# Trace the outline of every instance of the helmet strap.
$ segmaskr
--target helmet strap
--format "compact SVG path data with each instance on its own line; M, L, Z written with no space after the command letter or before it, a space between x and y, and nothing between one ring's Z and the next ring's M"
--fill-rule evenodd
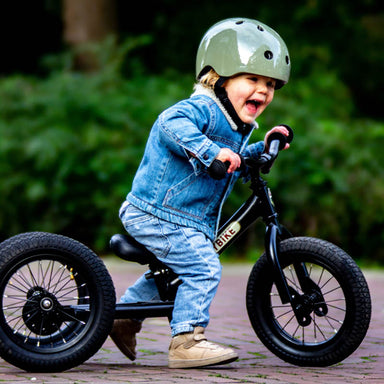
M238 115L228 97L227 91L223 86L225 82L228 78L220 76L220 77L216 82L214 86L214 91L216 96L220 101L225 109L228 113L238 128L239 132L244 135L249 133L252 129L252 125L243 122Z

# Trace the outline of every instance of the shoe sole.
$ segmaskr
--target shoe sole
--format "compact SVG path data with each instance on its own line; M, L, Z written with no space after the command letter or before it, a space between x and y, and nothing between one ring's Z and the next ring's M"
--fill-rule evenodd
M135 350L133 350L124 343L123 343L119 337L114 335L110 334L110 336L113 341L120 351L128 358L132 361L133 361L136 359L136 355Z
M192 368L209 366L216 365L227 364L232 362L238 359L238 355L234 352L227 355L205 359L183 359L169 360L168 365L169 368Z

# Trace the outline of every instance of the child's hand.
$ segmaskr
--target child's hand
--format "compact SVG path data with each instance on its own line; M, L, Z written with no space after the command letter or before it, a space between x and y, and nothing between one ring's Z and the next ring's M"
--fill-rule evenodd
M285 126L279 125L280 126L276 126L266 133L264 141L266 151L268 151L268 144L267 142L270 135L275 132L278 132L288 137L289 136L289 132L287 128ZM289 148L290 144L288 143L287 142L284 148L283 148L284 150Z
M241 161L240 156L228 148L222 148L216 158L218 160L222 161L223 163L227 161L231 164L230 165L227 172L232 173L237 170L240 166L241 165Z

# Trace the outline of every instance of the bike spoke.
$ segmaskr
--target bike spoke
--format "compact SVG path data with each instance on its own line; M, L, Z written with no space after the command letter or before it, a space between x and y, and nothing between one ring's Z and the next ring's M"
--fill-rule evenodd
M328 291L323 293L323 296L327 295L334 292L338 290L341 290L341 287L339 286L337 287L336 287Z
M28 282L28 280L21 271L16 274L24 283L25 284L21 283L14 275L14 281L16 282L27 290L31 288L32 287L29 280Z
M67 269L67 266L60 265L60 272L58 269L58 273L59 277L58 277L56 282L51 288L52 291L55 295L59 290L60 292L60 285L63 279L63 276Z
M27 268L29 272L32 283L32 285L38 285L38 282L36 280L35 275L32 271L29 263L27 266Z
M288 268L288 269L290 273L290 278L287 278L287 280L288 280L292 283L296 290L298 290L300 289L300 285L296 282L296 277L294 267L293 269L290 265Z
M17 291L23 293L23 294L27 292L25 288L24 287L20 287L17 285L15 285L16 280L10 281L9 284L9 288Z
M297 325L297 326L293 333L292 334L293 337L297 339L298 337L297 338L296 333L300 330L298 329L303 328L299 325Z
M312 317L313 329L314 337L316 344L318 341L318 332L322 336L324 341L328 340L327 339L327 338L323 332L322 328L318 325L316 316L315 315Z
M285 324L282 328L284 331L286 328L291 322L295 317L294 313Z
M61 309L59 309L60 312L66 316L64 317L67 317L75 321L84 325L86 323L83 320L79 319L72 315L68 312Z
M56 297L59 298L64 298L71 293L76 292L77 294L79 287L81 288L86 286L86 284L84 283L78 287L68 287L64 289L62 289L59 291L63 294L62 295ZM73 297L70 299L79 299L79 297ZM89 298L89 296L86 297ZM66 299L67 301L68 299L68 298Z
M335 306L328 303L330 302L327 302L328 307L330 307L341 311L346 312L346 309L338 306Z
M276 320L288 314L288 313L292 313L292 309L290 307L286 306L284 307L289 309L288 310L288 311L285 312L281 314L274 318L276 319ZM277 307L273 307L271 308L275 308Z
M322 278L323 278L323 273L324 275L325 270L326 269L322 268L320 275L317 282L317 285L320 286Z

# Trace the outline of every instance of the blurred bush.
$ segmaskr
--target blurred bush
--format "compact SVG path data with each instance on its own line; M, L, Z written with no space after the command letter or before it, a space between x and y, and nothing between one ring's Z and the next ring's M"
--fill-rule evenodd
M0 231L2 239L23 231L42 230L66 234L84 242L99 251L105 251L111 234L123 230L117 215L119 207L129 190L131 182L140 161L151 125L162 110L192 92L193 76L170 73L149 76L141 71L139 63L131 60L130 76L126 79L120 75L124 56L136 44L117 47L109 41L109 48L103 50L103 70L94 74L82 74L71 72L65 64L71 58L65 57L45 79L16 75L0 79L0 208ZM384 126L382 122L365 119L354 120L349 117L354 107L348 90L334 73L316 69L316 73L309 73L307 77L291 83L276 93L274 101L260 119L261 130L254 134L253 141L261 140L268 129L280 123L290 124L296 133L290 150L281 153L271 173L266 177L272 189L282 222L295 234L317 236L336 242L357 258L384 261L384 252L381 246L384 235L384 206L381 199L384 194ZM224 210L223 220L248 196L248 187L238 183ZM244 244L254 246L262 243L263 232L250 232ZM249 248L240 250L249 254ZM54 65L51 57L47 62Z
M98 250L103 250L107 245L109 238L114 232L122 230L117 214L120 205L129 191L132 179L139 164L151 125L161 110L192 92L192 80L188 78L188 88L185 84L187 80L171 73L162 77L154 77L139 75L127 80L119 76L119 65L107 59L104 71L91 75L70 72L65 70L55 71L46 79L39 79L22 76L12 76L0 80L0 177L2 181L0 191L0 231L2 238L24 231L42 230L66 234L85 242Z
M276 92L274 100L259 119L260 131L254 134L254 138L262 138L266 130L277 124L284 123L289 125L294 129L295 135L290 149L281 153L269 175L264 176L272 190L281 221L295 235L303 235L320 237L336 243L356 258L367 263L384 263L384 205L382 199L384 195L384 123L380 121L352 118L354 108L348 89L334 73L317 69L302 79L296 79L280 91ZM257 233L250 232L241 243L241 252L247 253L254 257L250 245L260 249L264 246L262 227L257 227ZM228 218L234 206L238 206L249 194L247 186L238 183L225 208L223 217Z
M334 242L345 249L357 259L384 262L384 252L382 245L384 238L384 205L382 199L384 195L384 122L352 117L353 105L347 89L334 74L317 72L304 79L300 80L289 86L281 98L277 96L262 119L269 125L282 121L291 125L295 131L295 137L290 149L282 153L269 177L277 203L281 210L282 221L297 235L302 234L324 238Z

